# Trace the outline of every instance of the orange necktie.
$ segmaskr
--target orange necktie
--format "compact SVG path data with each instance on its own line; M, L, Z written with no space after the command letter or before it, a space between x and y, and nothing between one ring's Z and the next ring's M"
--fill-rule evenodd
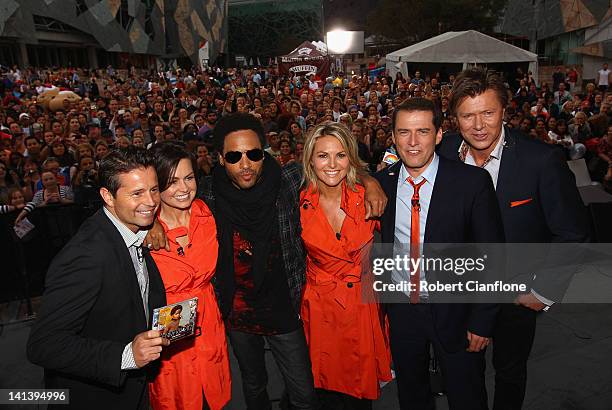
M415 304L419 302L420 270L418 265L414 263L419 260L420 246L420 213L419 190L426 181L424 178L420 183L415 184L412 178L408 178L408 182L412 185L414 192L411 201L411 224L410 247L410 257L412 261L412 265L417 267L410 277L411 289L415 290L410 292L410 303Z

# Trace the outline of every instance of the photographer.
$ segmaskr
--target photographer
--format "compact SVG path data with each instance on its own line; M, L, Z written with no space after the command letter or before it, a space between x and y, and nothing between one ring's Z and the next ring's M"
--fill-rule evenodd
M80 157L80 159L76 176L73 182L73 187L75 202L77 204L89 207L93 207L100 203L100 197L98 193L99 188L98 179L98 175L96 167L96 163L92 157L86 156Z

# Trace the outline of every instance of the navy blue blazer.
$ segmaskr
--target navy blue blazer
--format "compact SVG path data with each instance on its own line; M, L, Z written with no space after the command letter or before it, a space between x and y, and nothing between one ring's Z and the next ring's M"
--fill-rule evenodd
M588 215L576 187L575 178L567 165L562 149L528 138L519 132L505 127L505 142L498 177L496 193L503 221L506 243L543 243L588 242L590 238ZM555 268L538 272L537 277L530 285L534 290L550 300L557 301L561 299L575 269L569 266L575 263L576 255L561 255L555 252ZM458 133L445 136L438 147L438 153L443 157L460 162L458 152L462 139ZM524 263L523 269L529 270L531 266L527 258L522 258ZM568 261L562 261L563 257L567 257ZM529 271L531 277L535 272Z
M439 165L428 213L424 237L424 243L504 243L504 235L500 212L492 181L489 174L484 170L440 157ZM453 304L431 303L431 308L435 322L434 326L441 343L447 352L457 351L466 347L466 331L487 337L491 336L498 308L498 304ZM381 238L383 243L393 243L395 229L397 186L401 161L375 174L388 198L387 208L381 218Z

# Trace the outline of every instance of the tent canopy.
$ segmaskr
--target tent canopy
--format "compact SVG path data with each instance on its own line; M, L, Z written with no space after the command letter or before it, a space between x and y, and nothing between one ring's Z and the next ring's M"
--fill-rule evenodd
M311 41L306 41L301 44L295 49L286 55L281 56L281 61L284 62L302 61L315 60L321 60L326 59L327 55L320 51Z
M522 49L474 30L457 32L447 32L408 47L393 52L386 55L387 64L391 63L406 62L442 63L462 63L466 64L516 62L537 62L537 54Z
M317 47L317 45L306 40L290 53L280 57L279 72L286 75L292 72L298 74L313 72L320 78L324 78L328 76L330 72L330 61L325 51Z

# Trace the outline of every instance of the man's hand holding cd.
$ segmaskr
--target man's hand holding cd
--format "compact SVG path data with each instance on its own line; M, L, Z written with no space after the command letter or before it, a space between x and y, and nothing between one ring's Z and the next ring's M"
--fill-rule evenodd
M170 344L169 340L160 336L160 331L154 330L150 330L139 334L135 337L132 343L132 350L135 363L138 368L142 368L152 361L157 360L160 356L163 346L167 346Z

